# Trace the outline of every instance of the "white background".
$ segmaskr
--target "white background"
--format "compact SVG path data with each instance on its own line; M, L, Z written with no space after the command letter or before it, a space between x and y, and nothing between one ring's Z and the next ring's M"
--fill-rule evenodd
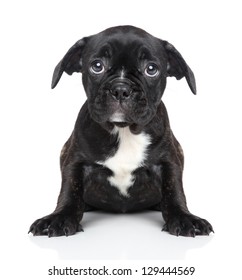
M195 266L197 271L191 279L218 279L224 277L239 280L241 257L241 172L241 118L241 71L242 55L241 30L242 22L240 1L204 1L158 0L148 1L104 1L60 1L8 1L0 3L0 72L0 88L1 100L0 105L1 137L0 153L1 175L0 233L1 279L50 279L46 271L53 266L93 267L104 264L119 267L133 267L137 270L144 265ZM78 39L98 32L108 27L122 24L131 24L142 28L156 36L169 41L179 50L196 75L198 94L194 97L184 79L180 81L170 78L163 98L168 110L172 127L185 152L185 162L184 185L190 211L212 222L215 232L208 237L178 238L161 231L163 220L158 212L147 212L128 215L117 215L102 213L88 213L84 215L83 225L85 232L66 238L33 237L27 234L30 224L36 219L53 211L60 187L59 154L62 146L71 133L78 112L86 97L81 85L81 74L74 74L70 77L64 74L55 91L50 90L51 77L55 66L67 51ZM129 279L143 279L136 275ZM160 277L150 276L152 280Z

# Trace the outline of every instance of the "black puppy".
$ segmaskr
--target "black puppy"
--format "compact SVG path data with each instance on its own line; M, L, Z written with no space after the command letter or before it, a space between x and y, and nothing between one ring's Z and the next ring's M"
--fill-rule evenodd
M52 89L56 86L64 72L70 75L74 72L81 72L87 100L81 109L77 119L73 133L62 149L61 158L62 185L56 209L53 213L35 221L29 229L35 235L45 235L51 236L71 235L82 230L80 223L84 212L93 209L100 209L108 211L125 213L145 209L155 209L161 211L165 221L165 225L163 229L174 235L192 236L199 235L207 235L213 230L211 225L205 220L191 214L188 210L182 184L183 160L182 148L174 136L171 130L166 109L161 99L166 86L166 78L171 75L179 79L185 77L192 92L196 93L195 79L193 73L179 52L170 43L159 39L138 28L130 26L118 26L106 30L96 35L83 38L75 43L55 68L52 83Z

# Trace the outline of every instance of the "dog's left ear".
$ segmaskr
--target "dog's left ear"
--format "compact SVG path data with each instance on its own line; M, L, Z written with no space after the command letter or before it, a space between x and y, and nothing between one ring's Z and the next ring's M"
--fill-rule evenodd
M196 94L196 84L194 74L181 55L173 45L166 41L163 41L163 46L164 46L168 56L168 61L167 70L168 76L173 76L177 78L178 80L184 77L185 77L190 88L193 93Z
M89 37L84 37L84 38L76 42L68 51L60 62L56 66L53 74L51 87L53 90L58 83L63 73L64 72L65 72L70 75L74 72L81 72L82 68L82 60L81 62L82 54L83 50L87 42Z

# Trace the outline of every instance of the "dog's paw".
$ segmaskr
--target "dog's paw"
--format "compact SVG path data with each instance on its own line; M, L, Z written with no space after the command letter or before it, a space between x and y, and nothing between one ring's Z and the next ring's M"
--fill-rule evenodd
M31 232L34 236L45 235L49 237L63 236L63 235L67 236L75 234L77 232L83 231L82 227L81 226L74 217L58 213L60 214L51 214L42 218L37 220L30 226L29 233Z
M178 236L181 235L181 236L194 237L197 235L208 235L212 232L214 232L212 227L210 223L206 220L198 217L191 214L183 214L178 216L170 218L166 223L163 228L162 230L164 231L168 231L170 234Z

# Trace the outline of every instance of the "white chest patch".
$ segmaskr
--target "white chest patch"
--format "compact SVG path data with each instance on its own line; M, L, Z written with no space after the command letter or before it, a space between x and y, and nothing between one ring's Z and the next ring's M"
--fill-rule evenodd
M125 196L128 195L127 191L129 187L133 184L134 180L134 176L131 174L134 170L141 166L146 158L146 154L147 148L150 143L150 136L144 133L143 132L137 135L131 133L129 127L121 128L115 127L114 133L118 133L119 144L118 149L114 155L108 158L103 162L98 162L108 168L113 171L113 176L110 176L108 179L111 185L119 189L120 193Z

